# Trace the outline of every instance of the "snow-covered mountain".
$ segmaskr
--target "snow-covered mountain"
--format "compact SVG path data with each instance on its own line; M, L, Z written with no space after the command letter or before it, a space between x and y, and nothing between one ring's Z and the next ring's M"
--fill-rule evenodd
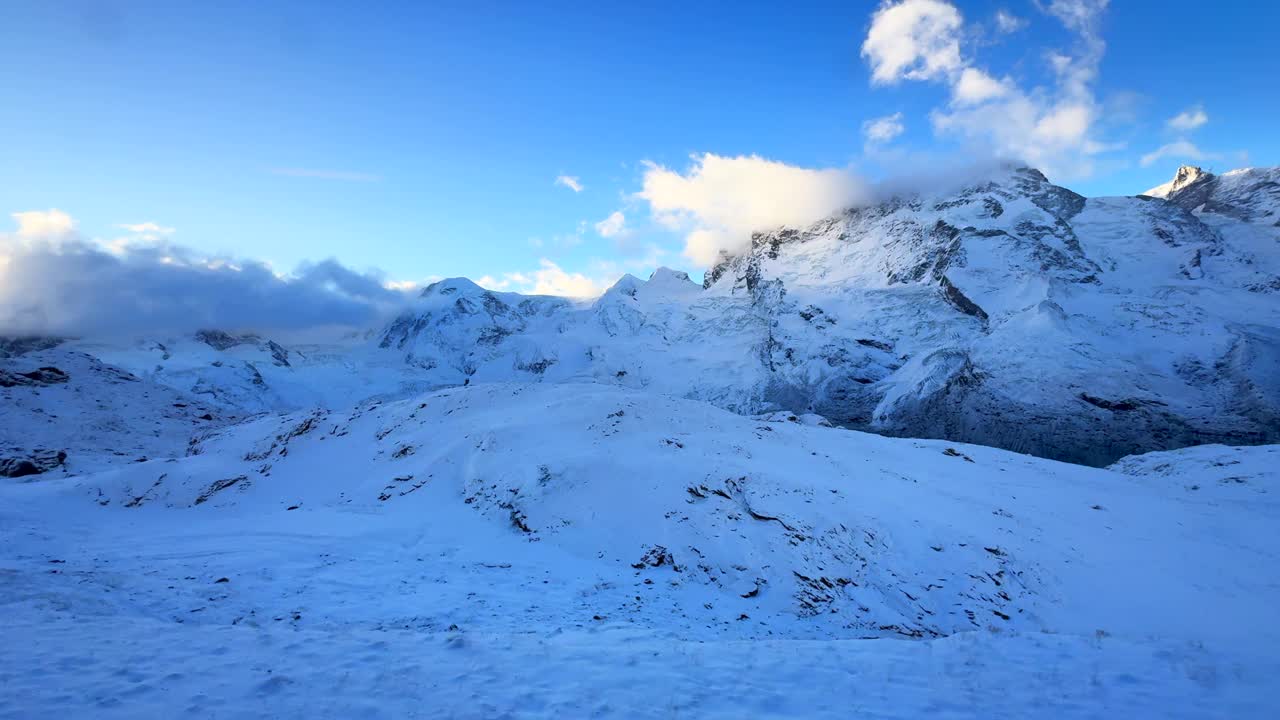
M1234 170L1218 176L1193 166L1184 166L1178 170L1172 181L1147 191L1145 195L1162 198L1201 216L1221 216L1264 226L1280 227L1280 168L1249 168Z
M1034 169L1010 168L985 181L849 210L805 228L782 228L754 235L749 249L715 264L699 287L683 273L662 268L646 281L627 275L594 302L493 292L462 278L436 282L384 329L334 345L290 346L257 336L213 331L128 344L70 340L50 349L42 338L11 342L6 352L80 352L238 415L318 407L340 409L369 398L398 398L433 388L484 382L593 382L700 400L743 414L781 411L819 414L838 425L886 434L972 442L1099 466L1128 454L1208 443L1248 444L1280 441L1280 169L1235 171L1218 176L1190 167L1146 196L1089 199L1053 184Z
M946 192L905 197L842 213L803 229L785 228L755 235L749 251L723 260L707 272L702 292L682 274L662 268L648 282L627 276L594 304L490 292L462 279L436 283L381 335L380 347L399 352L440 384L501 380L597 381L705 400L745 414L778 409L816 412L841 425L891 434L969 441L1078 462L1104 464L1129 453L1212 442L1253 443L1280 440L1280 231L1271 221L1275 171L1243 171L1218 177L1179 171L1168 201L1142 197L1088 199L1053 184L1035 170L1013 169L989 181Z

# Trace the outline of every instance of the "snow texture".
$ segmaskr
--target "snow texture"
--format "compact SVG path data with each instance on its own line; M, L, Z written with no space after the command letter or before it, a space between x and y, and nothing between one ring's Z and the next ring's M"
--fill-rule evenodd
M1208 446L1125 459L1113 470L1069 465L985 447L877 436L827 427L799 416L743 417L701 403L595 384L479 384L338 411L316 410L256 419L205 435L181 457L117 465L98 472L3 486L0 510L7 634L0 715L395 716L631 717L730 716L1018 717L1033 712L1058 716L1265 717L1274 694L1278 550L1276 448Z

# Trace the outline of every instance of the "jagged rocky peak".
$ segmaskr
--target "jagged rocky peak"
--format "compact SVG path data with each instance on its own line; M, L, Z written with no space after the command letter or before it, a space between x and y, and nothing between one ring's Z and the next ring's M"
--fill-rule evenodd
M1211 180L1214 176L1210 173L1197 166L1181 166L1170 181L1145 191L1142 195L1165 199L1197 183Z
M1198 181L1211 178L1212 174L1206 172L1199 167L1195 166L1182 166L1178 170L1174 177L1171 192L1175 192Z
M1148 190L1144 195L1161 198L1201 216L1229 218L1254 225L1280 227L1280 168L1243 168L1217 175L1193 166L1182 166L1172 181Z

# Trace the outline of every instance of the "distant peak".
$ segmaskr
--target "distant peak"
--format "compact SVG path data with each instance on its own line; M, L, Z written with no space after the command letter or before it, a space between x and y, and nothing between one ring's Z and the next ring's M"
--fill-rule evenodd
M460 291L465 293L478 292L483 292L483 288L472 281L464 277L456 277L442 280L432 283L423 290L420 297L428 297L440 294L454 294Z
M1049 180L1041 170L1028 166L1022 166L1015 169L1017 173L1027 177L1038 181L1047 183Z
M1196 166L1186 165L1179 167L1171 181L1146 191L1143 195L1167 199L1174 194L1198 182L1212 178L1212 174L1205 171L1200 167Z
M642 281L629 273L625 273L611 287L606 290L603 296L611 296L621 294L630 297L634 297L638 288L642 285Z
M1208 174L1197 166L1181 166L1175 174L1171 191L1175 192L1180 189L1195 182Z
M671 281L688 282L692 282L686 272L676 270L663 266L656 269L649 278L649 282L667 282Z
M193 334L195 340L208 345L216 350L222 351L235 346L245 344L256 344L261 341L258 336L253 334L233 335L225 331L214 329L200 329Z

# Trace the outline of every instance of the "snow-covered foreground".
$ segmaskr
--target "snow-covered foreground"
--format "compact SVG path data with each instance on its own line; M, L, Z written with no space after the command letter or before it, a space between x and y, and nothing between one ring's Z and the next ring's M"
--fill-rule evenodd
M1275 662L1239 653L1210 650L1196 643L1036 634L968 633L928 642L896 640L688 640L643 630L609 628L517 634L356 629L327 630L185 626L138 618L111 618L94 625L62 618L15 624L0 710L6 717L399 717L906 718L1111 718L1272 718Z
M306 716L541 717L1268 717L1277 689L1280 588L1276 447L1208 446L1127 459L1111 471L1068 465L983 447L887 438L787 421L736 416L703 404L594 385L475 385L341 412L302 413L227 427L194 443L189 457L126 464L93 474L0 485L0 588L6 650L0 662L0 715L8 717Z

